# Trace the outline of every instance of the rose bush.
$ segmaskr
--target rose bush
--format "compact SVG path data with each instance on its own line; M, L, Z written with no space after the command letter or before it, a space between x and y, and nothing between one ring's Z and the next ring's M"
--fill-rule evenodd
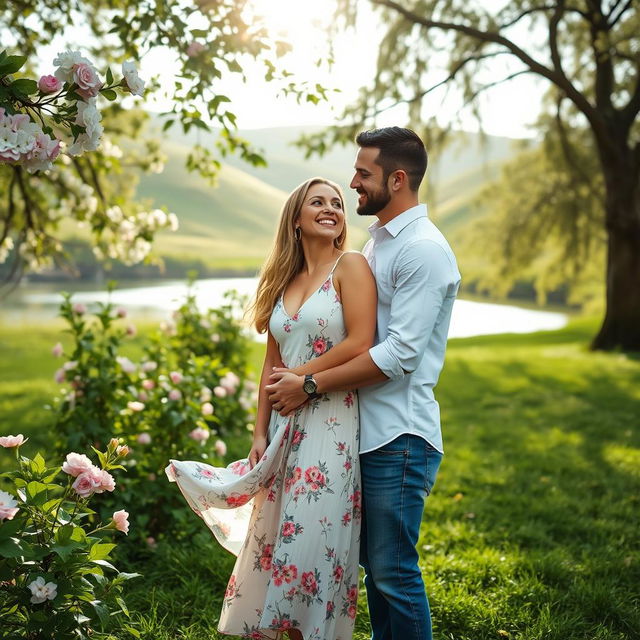
M121 438L133 452L124 463L129 473L119 492L118 502L132 513L134 536L140 539L160 537L172 528L172 535L189 535L197 525L179 495L167 496L164 468L170 458L203 460L211 464L222 464L226 449L225 439L229 433L246 430L254 415L255 384L246 377L247 363L238 354L248 354L247 338L230 315L230 306L200 315L191 297L176 316L175 328L165 327L172 335L160 334L136 339L144 354L133 360L121 354L129 335L136 334L127 320L127 310L108 304L99 305L96 314L89 314L86 307L65 296L60 313L66 319L73 342L67 354L59 343L52 348L53 356L66 359L54 375L63 390L52 406L55 417L54 430L61 435L60 450L82 449L113 437ZM220 343L210 339L214 330L225 339L229 336L238 348L233 361L242 376L224 366L215 352ZM208 325L211 354L204 354L201 342L189 340L195 335L195 324L199 331ZM98 478L83 477L81 489L89 491ZM105 500L105 510L117 507L112 500ZM190 343L199 351L199 356L190 350Z
M116 482L110 472L122 468L121 462L129 450L115 439L110 441L105 452L94 449L99 467L87 455L70 452L62 466L49 467L39 453L32 459L20 455L19 448L26 441L20 436L0 437L0 447L15 448L17 469L1 474L0 478L9 484L9 492L0 490L0 616L3 638L26 638L30 640L57 640L61 638L107 638L117 629L134 636L140 635L127 619L130 614L122 597L123 583L139 574L120 572L110 561L116 544L111 541L118 532L127 533L127 512L120 510L103 523L88 504L96 494L101 494L99 501L116 489Z

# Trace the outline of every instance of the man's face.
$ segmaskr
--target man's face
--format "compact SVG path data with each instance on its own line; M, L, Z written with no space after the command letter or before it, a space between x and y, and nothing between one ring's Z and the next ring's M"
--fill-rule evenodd
M355 163L355 173L349 186L359 194L357 213L363 216L375 215L384 209L391 200L391 195L383 175L383 169L375 161L379 154L380 149L372 147L364 147L359 149Z

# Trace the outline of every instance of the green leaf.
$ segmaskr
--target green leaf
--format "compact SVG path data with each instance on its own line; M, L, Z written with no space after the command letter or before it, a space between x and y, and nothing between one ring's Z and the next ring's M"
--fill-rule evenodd
M130 614L125 602L120 596L116 596L115 600L124 614L128 617L130 617Z
M28 482L26 489L26 495L28 500L31 504L39 506L45 503L48 499L47 489L51 486L37 481Z
M9 558L14 558L21 557L25 555L25 550L22 548L20 540L17 538L12 537L0 542L0 557Z
M98 559L96 560L92 560L93 563L102 567L105 567L117 572L118 571L116 567L107 561L102 559Z
M125 628L132 636L136 638L140 638L141 636L140 632L136 629L132 627L128 624Z
M69 541L65 544L58 544L53 546L51 550L59 556L64 560L68 559L76 550L80 549L84 546L78 542Z
M111 101L113 101L117 99L117 93L112 89L105 89L101 91L101 93L104 97Z
M107 626L109 619L109 612L106 606L105 606L99 601L94 600L90 604L94 609L98 616L103 627Z
M107 458L105 454L94 447L92 445L92 449L97 455L102 468L106 465L107 461Z
M113 81L113 76L112 72L110 68L108 68L106 74L106 81L107 85L111 85Z
M16 72L23 66L27 59L27 56L8 56L0 62L0 76L11 74Z
M41 454L38 452L33 459L32 464L32 470L38 474L42 474L46 470L46 466L45 461Z
M37 82L34 80L23 78L16 80L9 85L9 89L16 95L20 95L27 96L31 95L37 92L38 90Z
M116 547L116 544L106 543L95 543L91 548L89 552L88 559L91 560L101 560L107 558L112 549Z

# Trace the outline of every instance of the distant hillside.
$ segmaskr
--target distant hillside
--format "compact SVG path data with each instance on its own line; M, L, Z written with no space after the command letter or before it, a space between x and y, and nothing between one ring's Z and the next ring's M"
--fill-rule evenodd
M164 172L159 175L143 176L138 191L139 196L152 199L155 206L165 205L179 216L181 225L179 232L159 234L156 245L156 253L178 259L200 259L211 267L253 268L260 264L270 246L281 207L287 193L308 177L321 175L337 182L345 188L351 231L351 244L355 249L361 247L368 235L365 229L372 220L355 215L355 196L347 187L352 175L356 146L335 148L323 157L305 159L302 151L291 144L304 130L299 127L242 131L242 135L263 150L269 164L266 168L252 168L234 157L228 159L220 174L217 187L210 186L207 181L185 170L184 160L198 133L184 137L178 130L165 133L163 148L169 159ZM460 231L472 216L476 215L475 198L479 188L498 175L500 165L514 153L514 141L504 138L468 134L461 142L453 144L438 158L430 158L429 176L434 184L431 194L425 194L432 216L445 232Z

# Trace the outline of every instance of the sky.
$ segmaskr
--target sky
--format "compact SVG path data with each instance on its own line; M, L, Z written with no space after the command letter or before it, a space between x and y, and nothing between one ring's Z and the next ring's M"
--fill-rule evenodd
M251 0L257 14L261 15L269 30L283 37L292 44L292 52L280 60L286 69L294 73L297 80L304 80L338 90L329 92L330 99L317 105L296 103L296 99L279 94L275 85L264 81L262 68L247 60L245 67L247 81L243 82L237 74L230 74L221 81L220 91L231 98L230 110L236 115L239 128L244 129L290 126L324 126L337 123L344 107L353 102L360 88L370 84L375 75L378 44L384 32L378 13L372 10L367 0L359 0L361 6L356 29L340 34L333 43L334 65L330 68L316 66L316 60L326 56L328 49L327 26L332 17L335 0ZM533 137L535 133L531 126L539 114L544 87L540 81L526 75L507 84L499 86L483 94L481 105L483 128L486 133L516 138ZM178 71L174 52L157 48L145 54L140 64L140 77L145 78L158 75L162 86L170 88ZM41 51L41 73L52 73L51 62L57 53L66 48L81 49L86 36L80 28L69 27L60 38ZM376 126L405 125L408 120L403 106L383 112ZM453 102L433 102L436 116L444 126L454 107ZM158 98L142 103L149 111L164 112L172 107L167 99ZM462 122L462 129L476 132L479 126L473 117L465 117ZM441 80L443 76L433 72L433 83ZM502 0L484 0L496 4Z
M367 2L363 1L356 29L340 35L333 43L335 63L331 69L316 67L315 62L327 52L326 26L331 17L334 0L315 1L307 0L253 0L256 12L262 16L268 28L291 43L293 51L281 61L298 78L339 90L330 94L330 100L317 105L297 104L294 98L279 95L274 85L264 81L260 69L247 63L247 82L243 83L239 78L227 78L223 91L233 100L230 108L238 118L238 126L243 129L301 125L328 125L336 123L344 107L354 101L360 87L369 84L375 75L378 43L383 33L378 14L371 10ZM534 135L529 126L539 113L541 90L539 82L525 76L487 92L481 104L484 130L489 134L520 138ZM141 65L141 76L154 75L162 68L163 83L171 84L174 64L168 52L156 51L147 55ZM406 113L403 106L381 114L377 126L406 124ZM472 131L479 130L476 121L471 117L463 119L463 128ZM168 110L170 103L160 100L148 105L154 111ZM444 123L452 104L442 103L440 120Z

